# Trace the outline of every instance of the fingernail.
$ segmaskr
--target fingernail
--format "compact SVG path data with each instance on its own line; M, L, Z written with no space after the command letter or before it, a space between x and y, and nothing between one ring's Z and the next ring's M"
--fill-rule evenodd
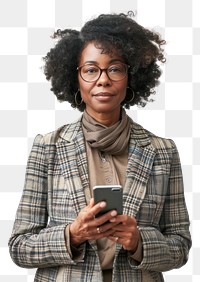
M110 222L115 222L116 220L116 218L112 218L111 217Z
M113 210L111 213L111 216L116 216L117 215L117 211Z
M106 202L101 202L100 205L101 208L104 208L106 206Z

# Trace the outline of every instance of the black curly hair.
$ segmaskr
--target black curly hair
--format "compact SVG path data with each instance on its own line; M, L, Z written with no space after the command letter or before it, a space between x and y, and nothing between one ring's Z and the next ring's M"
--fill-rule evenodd
M90 42L95 42L97 48L102 49L102 53L107 53L111 55L115 49L117 54L123 58L126 64L130 65L128 73L128 86L134 91L135 95L133 101L127 102L128 98L121 103L127 109L134 105L138 105L145 106L149 100L149 96L155 93L155 88L159 83L159 78L161 74L161 70L158 61L165 63L164 51L162 47L166 42L156 33L139 25L133 18L135 13L129 12L126 14L103 14L87 22L80 31L69 29L61 30L57 30L52 37L58 41L53 49L51 49L44 58L44 72L46 79L51 81L52 87L51 89L57 97L59 101L68 101L73 108L77 108L82 112L85 108L85 103L77 105L75 99L75 94L78 89L78 75L77 70L81 53L84 47Z

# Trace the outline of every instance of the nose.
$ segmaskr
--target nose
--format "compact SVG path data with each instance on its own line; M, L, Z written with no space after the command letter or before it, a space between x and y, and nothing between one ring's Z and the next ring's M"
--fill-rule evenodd
M101 73L99 78L96 83L98 84L96 85L104 85L102 86L106 85L110 85L111 83L111 81L108 75L107 74L106 70L104 68Z

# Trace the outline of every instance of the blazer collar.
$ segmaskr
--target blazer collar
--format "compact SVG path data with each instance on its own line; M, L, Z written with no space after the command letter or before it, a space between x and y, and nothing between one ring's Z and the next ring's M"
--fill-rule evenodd
M151 145L151 141L148 135L147 136L147 131L140 125L131 120L131 126L130 141L130 145L134 145L134 144L138 146L139 147L145 147Z
M63 127L60 132L60 136L62 141L64 140L68 142L70 142L77 138L77 136L78 136L80 132L82 127L81 122L82 117L81 116L78 120L70 124L68 124L64 126Z

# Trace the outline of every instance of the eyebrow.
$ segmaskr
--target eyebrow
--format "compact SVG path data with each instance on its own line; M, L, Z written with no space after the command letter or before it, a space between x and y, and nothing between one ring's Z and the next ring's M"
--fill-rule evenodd
M107 63L111 64L115 62L115 63L118 62L125 63L121 60L119 59L113 59L111 60ZM83 64L85 65L86 64L95 64L97 65L101 64L96 61L87 61Z

